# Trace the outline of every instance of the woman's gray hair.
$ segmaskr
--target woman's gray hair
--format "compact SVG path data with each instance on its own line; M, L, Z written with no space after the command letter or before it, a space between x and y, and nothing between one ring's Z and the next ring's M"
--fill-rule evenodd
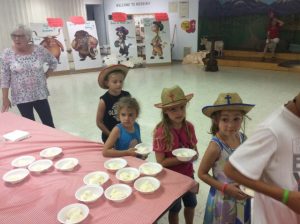
M22 32L26 37L28 40L29 41L33 40L32 39L32 30L28 27L27 26L22 24L18 24L13 30L11 33L11 35L15 34L18 31Z

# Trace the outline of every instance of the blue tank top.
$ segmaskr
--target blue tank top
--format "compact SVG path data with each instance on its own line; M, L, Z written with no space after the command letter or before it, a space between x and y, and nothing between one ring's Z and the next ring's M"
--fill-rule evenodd
M118 150L127 150L130 148L132 148L136 146L134 145L141 143L140 130L139 124L135 122L134 125L134 132L129 132L125 129L121 123L117 124L116 127L119 128L120 135L118 139L115 144L115 149Z

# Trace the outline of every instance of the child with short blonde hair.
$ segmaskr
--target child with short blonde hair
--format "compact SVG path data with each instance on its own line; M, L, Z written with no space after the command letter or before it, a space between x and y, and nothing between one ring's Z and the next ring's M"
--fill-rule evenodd
M122 90L125 78L129 70L128 66L120 65L112 65L105 68L99 73L98 82L100 87L104 89L108 89L108 91L100 97L100 100L98 106L96 119L96 123L98 127L102 132L102 141L105 143L111 131L115 125L119 123L117 117L116 104L120 98L126 96L130 96L129 92Z

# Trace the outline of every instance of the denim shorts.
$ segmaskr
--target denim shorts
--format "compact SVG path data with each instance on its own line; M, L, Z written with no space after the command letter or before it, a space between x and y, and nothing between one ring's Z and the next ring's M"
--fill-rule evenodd
M181 197L176 200L171 206L169 210L171 212L178 213L181 209L182 207L181 202L181 198L184 204L184 208L185 207L195 208L197 204L197 201L196 194L189 191L186 193Z

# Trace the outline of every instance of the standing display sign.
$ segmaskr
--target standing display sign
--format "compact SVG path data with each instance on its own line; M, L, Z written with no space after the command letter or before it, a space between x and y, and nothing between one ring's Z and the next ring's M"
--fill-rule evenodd
M130 58L136 58L137 56L137 48L135 28L135 23L132 17L128 17L126 14L122 13L113 13L113 15L109 17L108 25L110 45L111 55L115 55L119 58L127 60Z
M51 27L47 24L43 23L31 23L30 26L32 30L32 37L34 44L43 46L50 51L51 54L57 59L58 63L58 65L55 71L60 71L69 70L68 56L67 54L66 47L64 39L63 29L62 26L58 27Z
M99 42L98 40L96 26L94 21L87 21L82 24L75 24L72 22L67 22L67 26L72 50L72 54L74 62L75 70L94 68L102 67L102 59L100 53Z
M151 18L144 18L144 22L145 42L146 62L147 64L170 63L171 61L170 35L169 21L165 19Z

